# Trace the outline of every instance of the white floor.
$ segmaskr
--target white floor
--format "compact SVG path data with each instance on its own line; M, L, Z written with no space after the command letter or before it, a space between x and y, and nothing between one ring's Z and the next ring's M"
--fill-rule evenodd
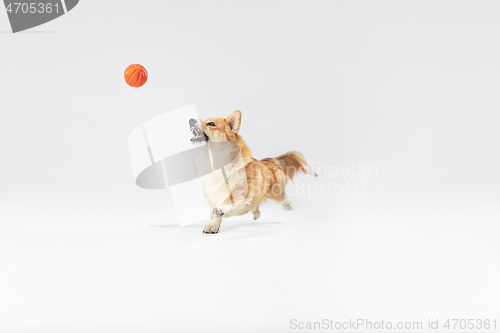
M291 330L290 319L303 322L327 320L422 321L426 326L429 318L494 318L499 313L498 225L487 217L498 218L497 212L486 211L476 220L470 219L476 212L461 217L448 215L438 209L432 218L417 208L408 206L392 210L383 205L370 203L368 198L337 197L314 201L296 197L296 211L284 216L294 222L278 222L268 217L279 212L269 204L262 208L262 220L225 221L219 235L203 235L201 226L177 227L168 217L168 206L162 205L166 192L139 191L122 210L116 208L128 198L103 200L101 207L87 207L84 199L79 206L76 196L40 198L37 205L32 197L25 197L25 208L13 204L2 210L0 229L0 332L285 332Z

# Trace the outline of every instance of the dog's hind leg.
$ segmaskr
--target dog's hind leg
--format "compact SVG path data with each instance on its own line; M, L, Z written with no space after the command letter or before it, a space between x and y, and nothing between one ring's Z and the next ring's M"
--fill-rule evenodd
M288 211L290 211L294 209L294 208L293 204L286 199L281 203L281 204L284 209Z
M272 188L271 192L266 197L277 202L282 205L282 206L285 210L290 211L294 209L293 204L288 201L286 196L285 189L285 185L287 184L281 184L279 185L275 184Z
M254 208L252 212L254 220L257 220L260 216L261 214L259 210L259 206L255 207L257 208Z

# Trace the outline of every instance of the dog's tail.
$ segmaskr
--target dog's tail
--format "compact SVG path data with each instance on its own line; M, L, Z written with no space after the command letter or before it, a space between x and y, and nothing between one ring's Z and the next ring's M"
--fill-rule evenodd
M297 172L303 172L304 174L308 174L318 177L318 176L312 169L308 164L302 154L298 152L288 152L275 158L266 158L261 161L266 161L271 163L284 172L289 179L293 179Z

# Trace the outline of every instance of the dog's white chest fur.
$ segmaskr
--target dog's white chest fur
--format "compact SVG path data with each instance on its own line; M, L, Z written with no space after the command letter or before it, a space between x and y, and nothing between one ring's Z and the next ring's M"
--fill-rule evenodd
M204 184L204 194L211 207L222 205L232 195L235 200L234 196L246 195L247 189L245 167L241 153L238 146L226 143L222 144L216 145L213 144L210 150L205 147L200 147L198 157L196 161L196 166L197 172L200 172L201 178ZM237 192L232 191L237 188Z

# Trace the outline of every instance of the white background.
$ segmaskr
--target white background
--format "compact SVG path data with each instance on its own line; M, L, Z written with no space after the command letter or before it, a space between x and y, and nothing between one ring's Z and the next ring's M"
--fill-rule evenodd
M0 12L0 332L288 332L291 318L301 321L364 319L375 321L422 321L451 318L496 319L500 329L499 209L500 3L493 1L223 1L83 1L65 16L25 32L12 35L5 11ZM314 185L320 193L290 195L297 209L289 214L272 203L265 205L259 222L225 220L219 235L202 235L202 226L178 227L167 190L143 190L134 185L126 143L130 132L145 121L170 110L195 103L201 117L225 117L237 108L243 112L241 133L257 159L272 156L299 149L315 166L339 169L375 166L379 173L368 178L327 173L316 179L301 177L290 189ZM140 89L125 85L122 72L131 63L140 63L149 70L149 81ZM325 193L329 186L349 183L362 185L363 195ZM273 216L290 217L290 222L277 223Z

